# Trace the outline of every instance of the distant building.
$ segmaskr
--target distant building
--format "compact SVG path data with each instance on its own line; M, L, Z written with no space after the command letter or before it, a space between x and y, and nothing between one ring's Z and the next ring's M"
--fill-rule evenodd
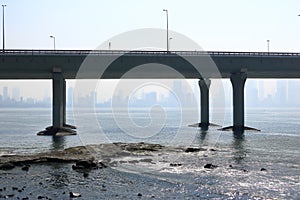
M258 106L259 92L257 87L257 83L256 80L248 80L246 83L246 99L245 97L246 101L246 106L249 107L254 107Z
M8 87L4 86L6 87L3 87L3 99L4 101L9 99L8 91Z
M300 86L300 81L298 80L289 80L288 83L288 93L287 106L293 107L295 106L299 106L300 104L299 96Z
M12 91L12 99L16 101L20 101L20 88L16 87L14 87Z
M277 80L277 84L276 97L276 105L280 107L286 106L287 102L288 95L287 88L287 80Z
M151 93L146 93L144 101L146 102L146 104L150 106L151 105L153 105L157 103L157 93L155 92L149 92Z

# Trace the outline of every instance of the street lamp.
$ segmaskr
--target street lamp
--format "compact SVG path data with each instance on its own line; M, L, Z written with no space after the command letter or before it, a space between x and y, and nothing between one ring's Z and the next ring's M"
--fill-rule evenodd
M5 25L4 24L5 20L4 16L5 18L4 9L6 6L7 5L2 5L3 9L3 53L5 50Z
M169 51L169 33L168 32L169 32L168 28L169 30L168 25L168 10L167 9L163 9L164 13L165 11L166 13L167 27L167 51Z
M267 49L269 54L269 49L270 45L269 47L270 40L267 40Z
M53 39L54 50L56 50L56 46L55 37L51 35L50 38L54 38Z

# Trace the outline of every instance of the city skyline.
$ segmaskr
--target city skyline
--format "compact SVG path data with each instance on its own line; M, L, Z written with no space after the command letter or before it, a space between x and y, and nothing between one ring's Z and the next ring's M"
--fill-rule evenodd
M112 99L114 98L114 101L128 101L128 106L135 107L152 106L156 104L169 107L188 107L191 103L191 102L196 100L199 107L199 90L197 81L193 81L193 86L192 90L189 90L181 84L185 81L173 80L173 88L169 91L163 91L157 88L154 91L151 87L145 88L140 88L136 93L132 94L130 98L119 93L109 97L102 97L100 91L95 91L85 95L74 97L74 88L73 84L69 84L67 91L67 106L71 107L75 101L77 106L86 106L96 102L96 106L103 107L111 106ZM260 79L251 79L246 82L245 91L245 103L246 107L287 107L300 106L300 102L297 97L297 93L300 89L300 85L298 80L290 80L284 79L276 81L275 91L268 91L269 87L265 87L264 82ZM0 94L0 106L5 107L22 106L35 107L33 106L51 107L52 95L49 91L51 91L51 87L43 91L43 96L39 98L29 96L23 97L21 88L15 85L14 87L2 86ZM232 89L229 81L223 84L225 98L224 100L224 104L227 108L232 106ZM213 102L217 92L211 91L211 98ZM184 101L179 103L179 100Z

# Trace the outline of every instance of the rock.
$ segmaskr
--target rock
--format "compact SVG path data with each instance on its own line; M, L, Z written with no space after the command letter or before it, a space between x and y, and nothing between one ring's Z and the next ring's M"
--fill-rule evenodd
M28 171L29 170L29 166L23 166L21 169L24 171Z
M12 187L12 190L18 190L18 188L16 187Z
M267 171L267 169L263 168L261 168L260 171Z
M23 198L21 199L23 200L29 200L29 197L25 197Z
M86 161L77 161L75 165L72 165L72 169L75 170L82 170L87 169L87 170L106 168L107 166L101 162L99 162L97 163L90 160Z
M72 165L72 169L75 170L82 170L86 168L83 166Z
M83 175L86 179L89 175L89 174L85 172Z
M113 143L118 146L119 146L124 150L131 152L144 152L151 151L149 152L157 151L163 148L163 146L158 144L153 144L141 142L139 143Z
M69 193L71 198L74 198L81 197L81 194L72 192Z
M48 197L44 196L38 196L38 199L48 199Z
M190 147L186 149L185 152L188 153L193 152L206 151L206 149L200 148L196 148Z
M183 165L180 163L170 163L171 168L172 167L176 167L181 166Z
M137 196L141 197L143 195L140 193L138 193Z
M0 166L0 170L10 170L14 168L16 166L12 163L8 162L8 163L1 164Z
M94 162L89 160L90 161L80 161L76 162L76 166L83 166L85 168L96 168L97 166L98 165Z
M219 167L216 165L214 165L210 163L208 165L207 163L204 167L204 168L209 169L213 169Z

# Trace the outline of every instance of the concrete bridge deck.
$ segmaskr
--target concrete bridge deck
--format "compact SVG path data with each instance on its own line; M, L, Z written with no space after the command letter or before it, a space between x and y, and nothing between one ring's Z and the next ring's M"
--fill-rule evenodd
M90 59L94 59L96 64L95 70L106 67L105 65L101 65L101 61L107 59L114 60L121 56L121 60L115 62L115 66L100 78L109 79L117 79L127 70L132 66L140 65L146 63L158 63L173 67L180 72L187 78L201 78L189 64L181 58L187 58L193 60L201 59L210 57L217 67L221 74L206 74L207 78L230 78L232 73L239 72L243 69L247 69L247 78L300 78L300 53L262 52L224 52L212 51L208 52L198 51L135 51L83 50L6 50L0 54L0 79L52 79L52 75L53 67L61 67L64 79L74 79L84 59L89 55ZM142 78L177 78L178 77L166 74L158 77L158 74L149 73L145 70L145 74ZM127 78L141 78L140 76L136 77L132 76ZM95 78L91 72L91 77L85 78Z

